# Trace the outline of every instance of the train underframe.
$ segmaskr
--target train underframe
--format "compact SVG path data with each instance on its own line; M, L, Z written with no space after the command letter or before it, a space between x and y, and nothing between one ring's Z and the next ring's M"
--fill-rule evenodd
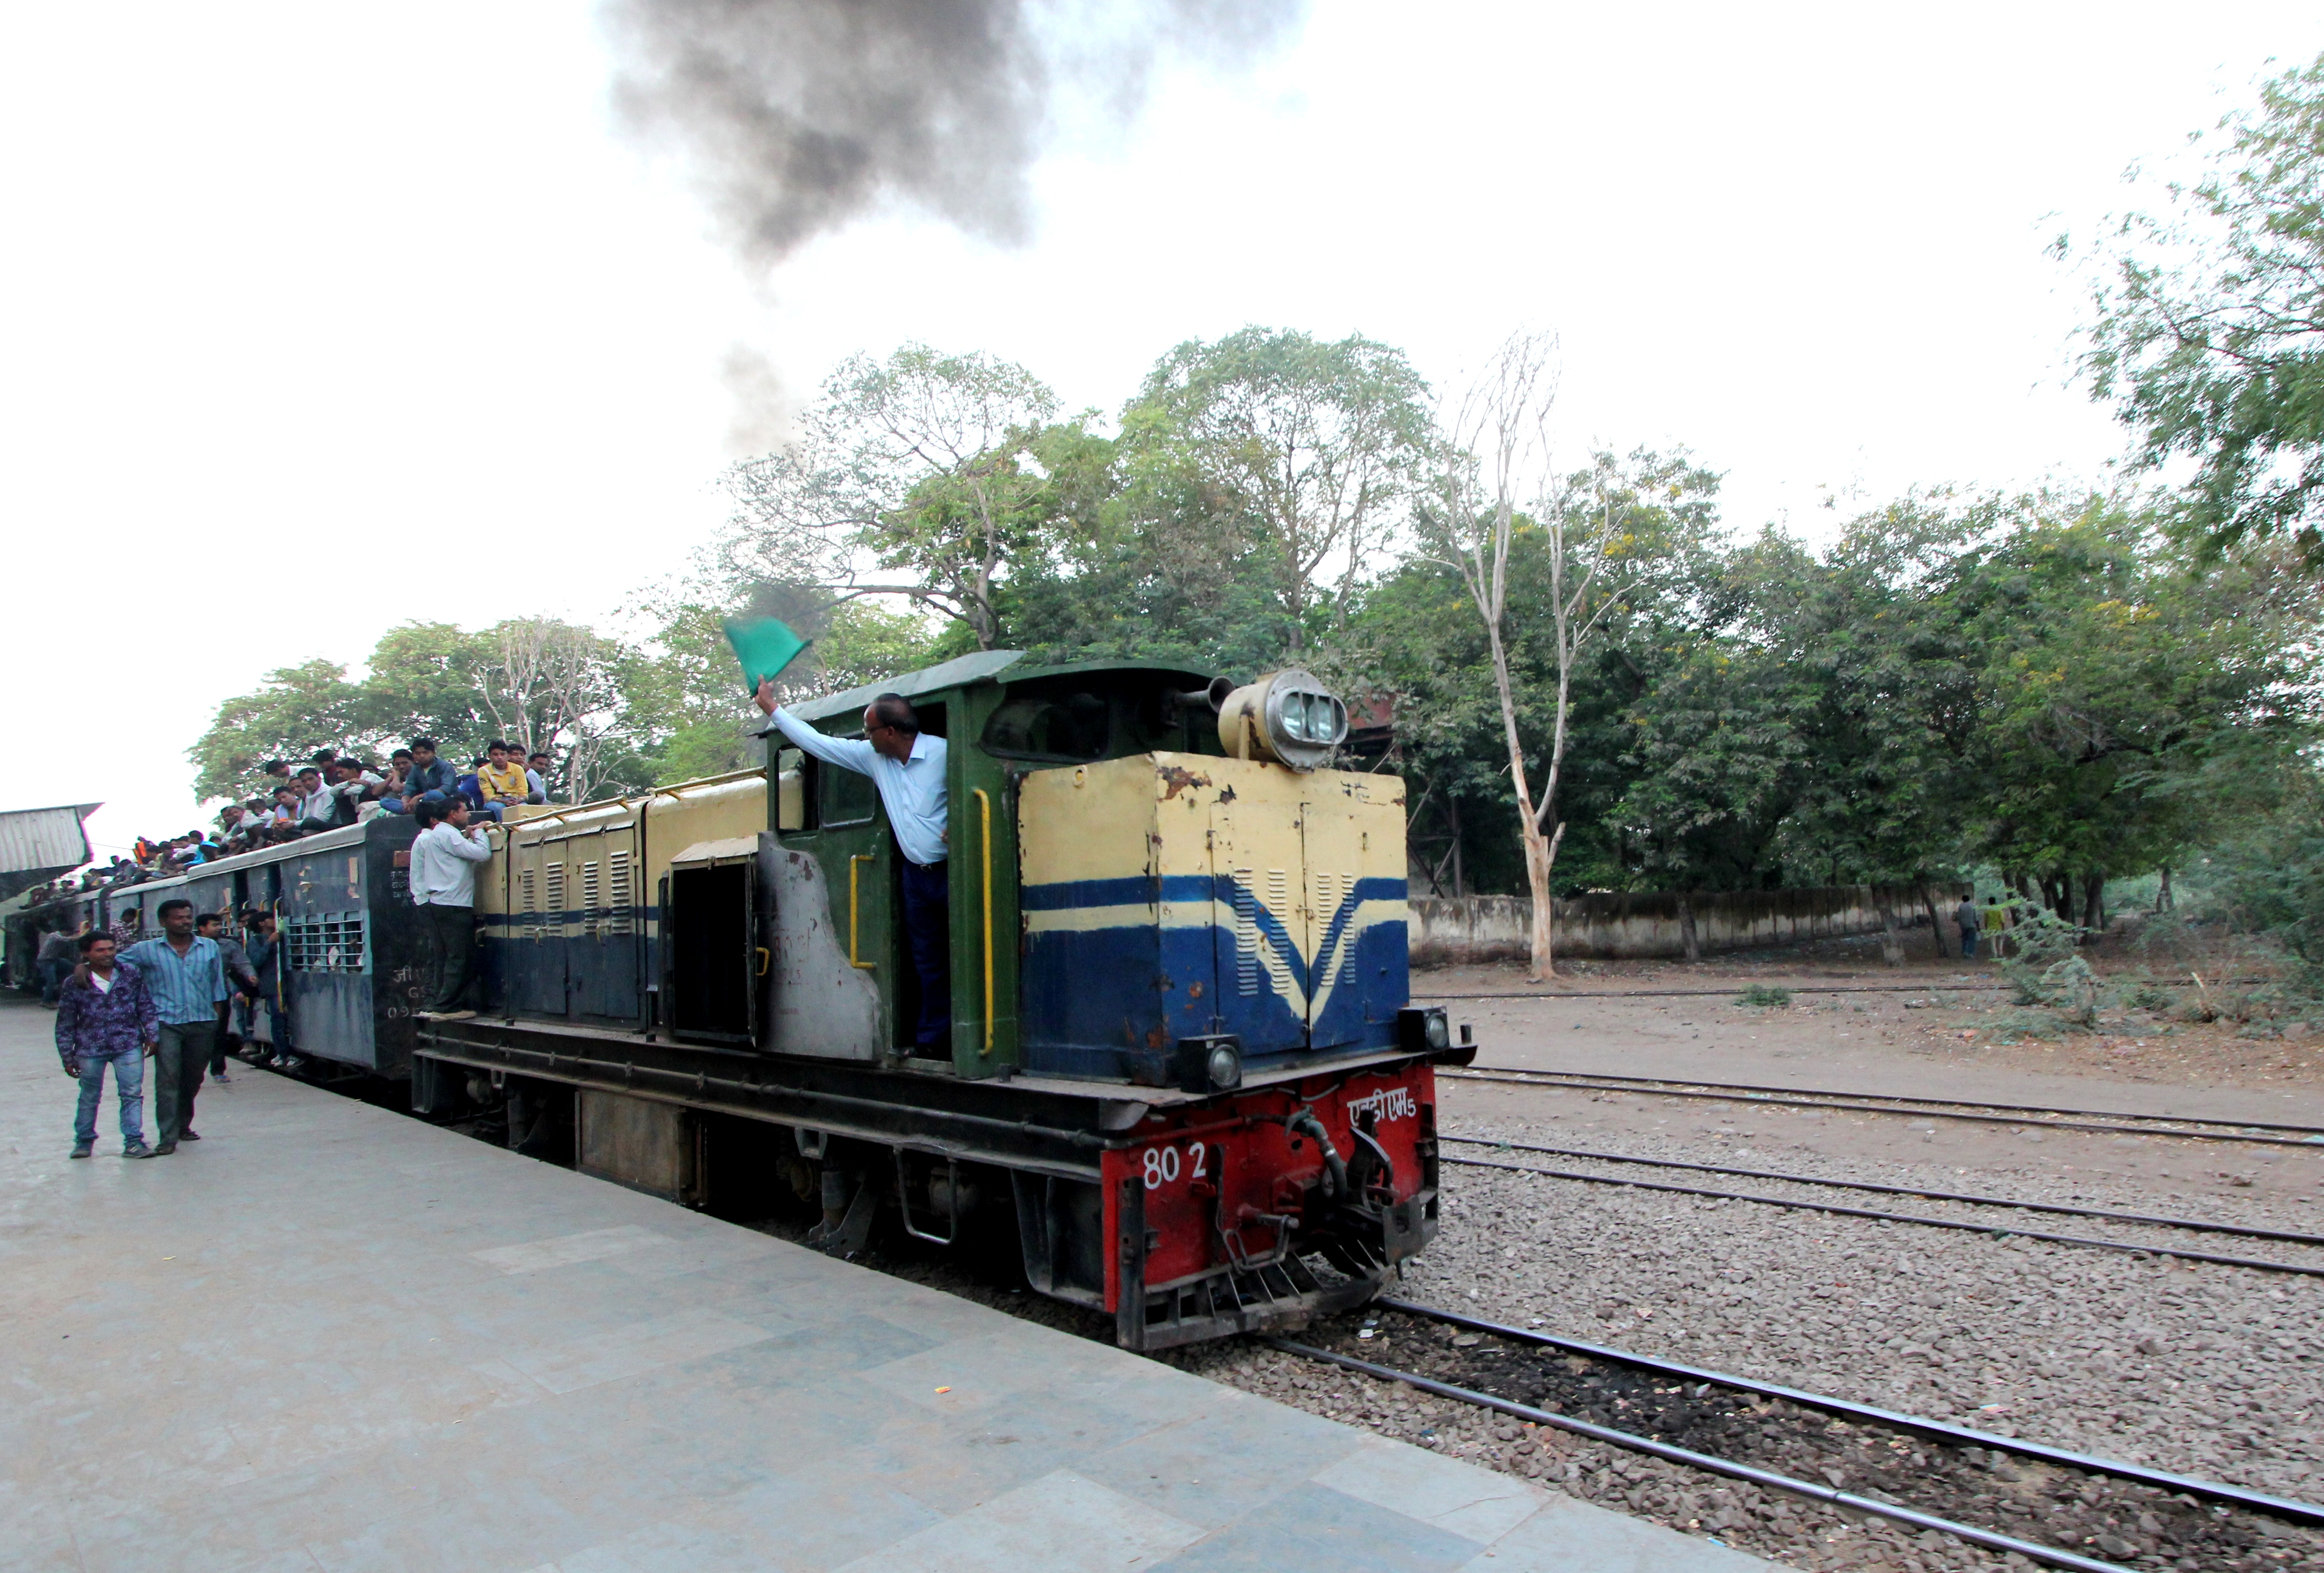
M820 1212L808 1240L840 1256L862 1251L880 1220L937 1246L955 1245L979 1219L1012 1221L1026 1282L1036 1291L1111 1316L1120 1346L1148 1350L1240 1333L1289 1330L1370 1300L1436 1233L1438 1180L1434 1070L1428 1057L1392 1052L1274 1071L1231 1092L1195 1096L1163 1089L1024 1078L972 1080L837 1061L775 1057L547 1023L484 1020L424 1026L412 1069L411 1104L421 1115L447 1115L473 1090L503 1089L514 1124L536 1116L542 1087L570 1089L572 1157L580 1170L691 1206L711 1202L715 1133L734 1119L785 1132L788 1143L756 1147L755 1170L774 1171Z

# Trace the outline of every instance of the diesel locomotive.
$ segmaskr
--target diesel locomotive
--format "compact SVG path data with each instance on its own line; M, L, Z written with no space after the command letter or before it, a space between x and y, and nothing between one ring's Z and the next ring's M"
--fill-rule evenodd
M407 889L409 822L395 817L195 871L209 882L254 879L340 938L315 956L367 985L311 1030L291 1005L299 1052L408 1081L412 1109L445 1120L486 1109L504 1114L512 1146L569 1157L582 1170L690 1205L732 1208L734 1190L770 1187L810 1220L813 1243L853 1254L882 1226L940 1245L1013 1235L1033 1290L1109 1314L1122 1346L1148 1349L1238 1332L1287 1328L1368 1300L1437 1229L1434 1063L1473 1058L1468 1032L1407 998L1404 786L1395 775L1327 767L1348 728L1345 706L1302 671L1277 672L1248 685L1135 662L1046 665L990 651L789 710L833 736L853 736L876 693L901 693L947 749L951 1041L933 1051L914 1042L920 1003L902 925L899 855L872 781L770 739L765 769L577 807L519 810L491 831L494 856L478 871L477 934L487 1007L474 1020L420 1020ZM153 905L175 881L136 888Z

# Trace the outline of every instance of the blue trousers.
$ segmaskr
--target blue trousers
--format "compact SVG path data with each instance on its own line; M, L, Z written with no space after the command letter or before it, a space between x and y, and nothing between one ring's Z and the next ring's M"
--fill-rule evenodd
M76 1143L93 1145L97 1135L97 1124L106 1066L112 1066L121 1133L125 1146L134 1146L143 1142L143 1055L141 1048L133 1047L106 1054L85 1055L79 1059L79 1091L75 1126Z
M1979 931L1971 930L1963 931L1961 939L1961 954L1964 958L1976 958Z
M904 922L912 964L920 986L920 1007L915 1043L921 1052L934 1051L948 1059L950 1054L948 884L948 864L917 865L904 858L901 863Z

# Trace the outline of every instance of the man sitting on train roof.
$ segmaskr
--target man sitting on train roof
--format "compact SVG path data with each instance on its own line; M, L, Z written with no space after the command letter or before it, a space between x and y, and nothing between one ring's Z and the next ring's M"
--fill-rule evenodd
M456 773L449 763L438 757L436 739L423 736L410 741L411 764L406 780L407 794L403 805L406 811L415 810L421 800L447 801L454 794Z
M912 961L920 986L920 1016L916 1033L916 1052L946 1059L950 1053L947 856L946 742L921 733L917 714L908 700L894 693L880 694L863 712L863 741L830 737L778 706L772 679L760 683L755 700L770 719L760 735L775 730L805 753L834 765L870 776L877 787L902 860L903 915Z

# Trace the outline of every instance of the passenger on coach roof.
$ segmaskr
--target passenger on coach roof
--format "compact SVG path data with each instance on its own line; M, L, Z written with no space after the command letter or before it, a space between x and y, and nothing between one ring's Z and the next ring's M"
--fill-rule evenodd
M448 763L438 757L436 741L431 737L413 738L410 747L412 761L407 782L408 791L404 802L405 811L416 811L419 802L431 799L440 803L455 795L456 773Z
M143 1159L155 1155L143 1136L143 1060L154 1054L160 1029L156 1005L137 967L118 958L112 937L95 930L77 941L78 965L64 986L54 1037L64 1071L80 1083L71 1159L86 1159L92 1153L106 1069L113 1069L124 1158Z
M760 735L777 730L790 743L818 760L870 776L877 788L901 858L904 926L921 996L915 1053L945 1059L950 1056L946 742L921 733L916 710L900 694L877 696L863 715L864 740L833 738L779 707L772 679L761 682L754 700L770 717Z
M465 1020L475 1017L471 974L475 926L475 884L477 866L491 857L490 841L480 829L469 828L467 801L456 796L447 802L422 800L413 812L421 828L411 847L410 881L412 897L429 942L429 984L427 1007L414 1013L427 1019Z
M487 758L477 770L477 782L484 807L498 820L507 809L525 803L530 788L522 765L515 761L516 749L505 741L494 739L487 746Z
M300 770L297 777L300 797L295 828L302 835L317 834L336 828L337 800L328 784L324 782L319 767L310 765Z
M375 794L375 799L384 812L400 813L407 812L403 800L410 795L409 779L413 754L407 748L400 748L392 752L386 773Z
M536 751L529 756L525 773L529 790L525 801L529 804L544 805L548 802L547 783L552 772L552 756L545 751Z

